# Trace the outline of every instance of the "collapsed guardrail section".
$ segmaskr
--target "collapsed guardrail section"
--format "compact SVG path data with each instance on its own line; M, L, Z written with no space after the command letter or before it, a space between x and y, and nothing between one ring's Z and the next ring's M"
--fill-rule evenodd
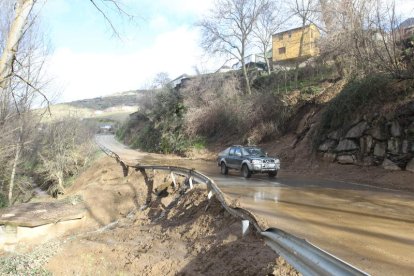
M96 142L103 152L117 161L122 167L124 177L128 176L129 168L145 173L146 169L170 171L174 179L173 173L189 178L190 187L197 183L203 183L207 185L209 200L213 195L230 214L242 220L242 230L244 234L247 230L250 224L264 237L265 243L281 256L296 269L304 275L370 275L343 261L303 239L294 236L277 228L262 229L253 215L246 210L228 205L222 192L212 179L201 173L195 170L181 167L154 165L128 165L116 153Z

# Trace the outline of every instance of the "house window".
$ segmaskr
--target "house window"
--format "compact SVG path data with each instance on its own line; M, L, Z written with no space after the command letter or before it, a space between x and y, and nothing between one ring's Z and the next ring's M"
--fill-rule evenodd
M279 54L285 54L286 52L286 47L282 47L278 49Z
M283 40L283 34L281 34L279 36L278 35L279 41Z
M288 35L290 39L292 35L292 32L289 32Z

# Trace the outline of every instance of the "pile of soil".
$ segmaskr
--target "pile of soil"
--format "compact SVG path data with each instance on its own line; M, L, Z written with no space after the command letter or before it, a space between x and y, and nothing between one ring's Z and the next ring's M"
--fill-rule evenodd
M196 274L211 275L223 274L264 275L272 274L278 272L277 256L270 248L266 247L261 239L256 234L252 233L244 237L241 236L241 223L224 211L219 202L214 199L207 201L205 191L195 189L183 195L170 209L166 209L154 202L146 209L129 215L129 217L121 220L114 226L99 232L90 233L69 241L60 253L50 260L47 269L55 274L61 275L76 274L101 274L106 275L123 273L128 274L153 275L192 275ZM65 266L60 265L65 262Z
M207 192L202 186L189 190L184 178L176 177L178 187L174 186L169 174L159 172L147 171L147 182L140 172L132 172L127 178L123 178L121 168L111 158L103 157L96 162L76 180L70 191L68 196L81 195L88 208L88 216L82 228L53 242L54 246L40 245L33 251L38 251L43 247L48 248L48 258L38 262L40 267L31 266L29 270L15 269L9 271L26 274L41 269L57 275L162 275L227 275L231 274L252 275L297 275L297 272L264 243L261 237L253 229L246 235L242 237L241 221L228 213L215 198L207 199ZM154 187L153 193L148 193L147 186L151 180ZM25 260L32 258L29 253L24 252ZM6 256L10 261L14 256Z

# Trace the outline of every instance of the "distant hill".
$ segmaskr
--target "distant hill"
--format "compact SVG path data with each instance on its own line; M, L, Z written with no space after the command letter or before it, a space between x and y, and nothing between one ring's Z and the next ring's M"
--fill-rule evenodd
M148 91L145 90L137 90L133 91L119 92L108 96L79 100L66 103L63 104L79 108L86 108L96 110L105 110L112 107L129 106L137 106L137 103L140 97Z
M46 121L59 119L60 118L69 116L83 118L93 118L105 120L106 119L117 121L123 121L128 118L129 114L137 111L139 99L149 91L146 90L136 90L132 91L120 92L106 96L63 103L50 106L51 115L46 114L44 118ZM40 111L43 113L44 109Z

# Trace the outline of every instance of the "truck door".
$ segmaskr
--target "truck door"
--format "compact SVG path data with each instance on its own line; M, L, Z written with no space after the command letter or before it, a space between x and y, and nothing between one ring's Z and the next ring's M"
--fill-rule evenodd
M225 159L228 167L231 168L235 168L234 157L235 159L235 149L237 148L232 147L232 149L231 147L228 155Z
M240 149L239 147L235 149L234 158L234 168L239 169L241 169L241 165L243 160L243 156L242 154L241 147Z

